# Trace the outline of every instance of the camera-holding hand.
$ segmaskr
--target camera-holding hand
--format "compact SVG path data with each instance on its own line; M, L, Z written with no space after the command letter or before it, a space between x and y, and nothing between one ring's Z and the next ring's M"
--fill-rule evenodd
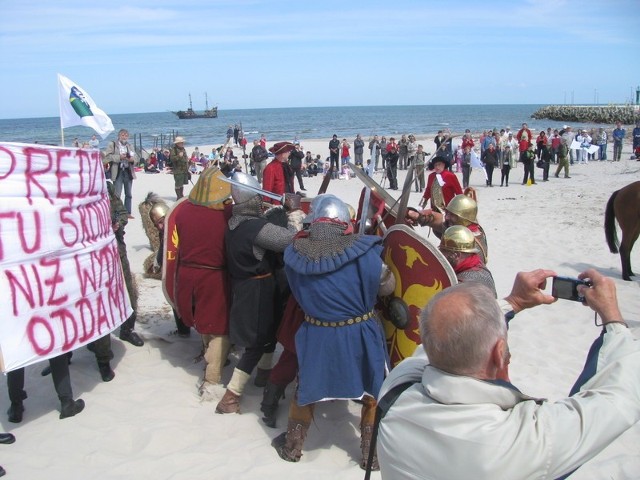
M558 299L563 299L581 302L584 302L584 297L578 290L578 286L584 286L591 287L590 279L583 280L576 278L557 276L553 278L552 291L552 296Z
M578 275L579 279L586 283L577 286L578 292L584 299L583 303L587 305L601 317L603 324L612 323L625 323L622 318L618 305L616 289L614 280L601 274L594 269L590 269Z
M556 301L556 298L547 294L543 291L546 287L547 278L558 276L553 270L539 269L529 272L520 272L516 275L511 294L504 299L513 307L513 312L517 313L525 309L544 304L550 304Z

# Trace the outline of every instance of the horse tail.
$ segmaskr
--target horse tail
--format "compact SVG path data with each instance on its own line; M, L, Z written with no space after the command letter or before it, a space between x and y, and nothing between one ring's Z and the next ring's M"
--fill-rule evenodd
M614 201L619 192L619 190L613 193L609 199L606 206L604 225L606 240L611 253L618 253L619 242L618 240L615 222Z

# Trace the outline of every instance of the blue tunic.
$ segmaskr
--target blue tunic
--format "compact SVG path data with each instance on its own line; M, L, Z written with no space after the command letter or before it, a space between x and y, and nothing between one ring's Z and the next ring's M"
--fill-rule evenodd
M358 399L366 393L376 398L387 371L387 358L384 334L375 316L367 320L342 326L320 326L304 321L298 331L295 338L299 369L298 404L303 405L330 399ZM321 257L317 262L300 254L292 244L284 251L285 269L292 292L305 314L318 321L335 323L362 316L374 310L382 266L381 254L382 248L380 237L362 235L340 255Z

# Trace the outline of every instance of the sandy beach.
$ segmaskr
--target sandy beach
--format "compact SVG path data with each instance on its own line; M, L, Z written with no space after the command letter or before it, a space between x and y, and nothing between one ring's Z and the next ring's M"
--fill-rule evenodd
M27 367L25 412L22 424L9 424L3 411L0 417L3 430L16 434L17 443L0 447L0 461L9 479L56 480L151 478L155 480L240 479L361 479L365 473L360 469L359 406L352 402L329 402L318 406L299 464L283 462L269 444L286 426L287 406L294 390L291 384L281 405L277 429L266 428L260 420L259 405L263 391L250 383L242 399L240 415L215 415L215 402L201 402L195 391L204 365L196 360L202 344L195 331L187 340L170 334L175 328L170 307L164 299L160 281L144 278L142 264L151 251L136 208L149 191L157 192L170 204L176 200L172 175L139 173L133 185L134 218L126 228L127 253L140 290L137 330L147 343L138 349L113 337L115 379L107 384L101 381L93 354L84 348L75 351L70 369L75 397L85 399L86 409L71 419L59 420L59 404L50 378L39 375L45 362ZM616 280L622 314L637 336L640 332L640 279L622 281L619 255L608 252L603 226L605 205L612 192L640 178L640 162L630 159L631 144L625 144L621 162L597 161L571 167L571 179L553 178L554 165L548 182L522 187L522 165L511 171L510 187L485 187L483 172L473 171L470 185L478 189L479 221L488 235L490 268L500 297L508 294L517 271L548 267L560 275L575 276L591 266ZM566 396L583 366L589 346L600 333L591 310L576 302L561 301L520 313L511 324L509 335L512 355L510 380L525 393L554 400ZM640 473L640 425L636 425L573 475L571 479L635 479ZM356 206L363 185L358 179L331 181L327 191ZM328 154L328 139L302 141L302 148L325 158ZM308 196L315 196L323 177L303 178ZM434 152L433 136L417 136L427 152ZM9 407L5 376L0 387L0 404ZM636 245L630 262L640 271L640 245ZM223 378L228 381L238 357L234 352ZM419 233L432 242L438 241L428 228L418 228ZM409 205L417 207L422 194L412 190ZM198 151L208 154L214 145L200 145ZM400 186L407 172L399 171ZM542 171L536 168L535 177L541 179ZM373 177L382 181L382 171ZM233 149L239 158L242 149ZM194 149L187 141L187 151Z

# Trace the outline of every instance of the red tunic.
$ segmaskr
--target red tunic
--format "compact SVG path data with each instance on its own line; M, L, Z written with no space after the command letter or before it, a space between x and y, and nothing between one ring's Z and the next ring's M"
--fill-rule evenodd
M289 178L289 187L287 190L286 185L287 181L284 174L283 165L280 161L275 159L266 166L263 172L263 189L283 196L287 191L294 192L293 177ZM276 200L270 199L265 197L265 201L278 205L281 203Z
M456 175L448 170L444 170L441 175L445 183L441 188L442 188L443 197L446 205L457 195L463 193L461 186ZM428 177L427 185L424 193L422 197L431 201L431 193L433 182L436 181L436 173L432 172ZM432 200L431 202L431 207L434 207Z
M224 236L227 226L227 221L231 214L230 207L223 210L217 210L193 204L188 200L177 213L175 221L178 237L178 256L176 290L176 307L184 323L195 328L200 334L227 335L228 331L230 300L230 288L226 263Z

